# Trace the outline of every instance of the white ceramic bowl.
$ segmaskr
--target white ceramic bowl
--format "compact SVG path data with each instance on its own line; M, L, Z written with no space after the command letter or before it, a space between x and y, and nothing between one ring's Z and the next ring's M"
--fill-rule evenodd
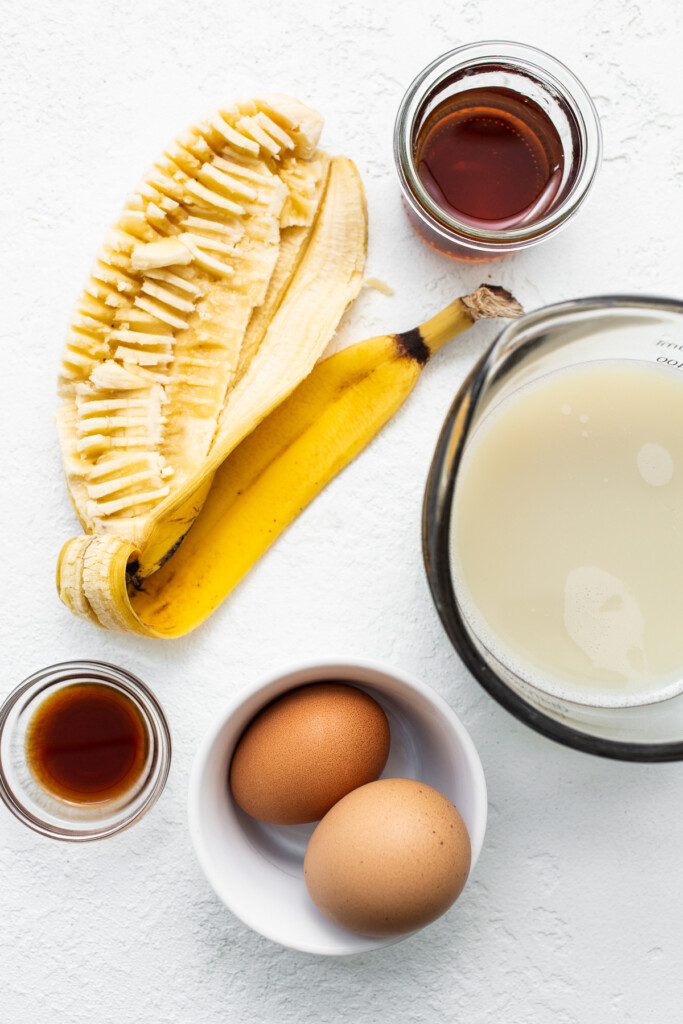
M303 878L303 862L306 845L315 825L277 826L257 821L238 809L228 788L228 773L233 751L243 731L259 710L283 693L301 685L327 680L345 681L369 692L387 713L391 731L391 749L383 777L414 777L438 789L456 805L467 827L472 844L472 869L482 848L487 816L486 786L482 766L472 740L455 713L430 687L411 677L376 664L340 661L303 665L251 685L237 694L209 730L196 755L189 787L189 825L194 848L205 875L222 902L249 927L284 946L322 955L348 955L387 946L398 939L371 939L355 935L333 924L317 909L308 895Z

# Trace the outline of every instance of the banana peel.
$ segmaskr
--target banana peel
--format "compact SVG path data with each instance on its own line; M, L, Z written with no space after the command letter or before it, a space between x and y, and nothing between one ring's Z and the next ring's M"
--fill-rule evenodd
M58 422L67 486L85 535L65 544L58 565L59 594L72 612L108 628L140 631L120 595L119 569L135 559L137 580L158 572L196 518L212 486L213 475L228 453L308 374L326 346L347 306L360 292L367 240L367 219L362 184L353 163L344 157L331 158L318 148L322 116L292 98L275 94L224 107L179 136L148 171L108 234L72 316L61 366Z
M508 292L494 286L482 286L473 294L457 300L415 330L362 341L318 363L309 375L240 442L210 463L209 474L201 480L200 509L195 510L191 494L171 514L192 522L191 528L154 573L145 577L138 572L146 557L130 540L113 537L87 537L68 542L61 553L57 574L61 598L73 611L107 628L158 638L180 637L195 628L211 614L296 516L372 439L409 396L429 358L448 341L482 318L520 316L523 310ZM174 538L179 530L177 521L168 535Z

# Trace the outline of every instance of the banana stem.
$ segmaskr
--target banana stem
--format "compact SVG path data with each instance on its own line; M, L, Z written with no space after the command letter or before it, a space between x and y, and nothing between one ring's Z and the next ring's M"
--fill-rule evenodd
M523 309L511 293L499 286L482 285L471 294L456 300L418 327L419 334L430 355L432 355L456 336L469 328L477 320L485 318L515 318L523 315Z
M418 329L424 343L432 355L456 336L472 326L474 319L461 299L457 299L422 324Z

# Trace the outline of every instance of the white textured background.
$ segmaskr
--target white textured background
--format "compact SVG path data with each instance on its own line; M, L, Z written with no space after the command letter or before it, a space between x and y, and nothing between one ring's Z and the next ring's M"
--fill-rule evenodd
M366 292L343 323L337 343L411 326L487 277L511 288L529 309L549 302L612 290L681 295L683 199L682 26L679 0L575 0L571 3L488 0L298 0L196 3L70 0L1 1L1 157L2 399L0 403L3 561L2 693L45 664L75 657L111 659L150 682L167 710L174 738L174 761L166 792L146 819L119 837L77 849L35 836L0 808L0 1019L15 1024L138 1024L142 1022L298 1024L350 1021L360 1024L532 1024L678 1024L682 1015L683 765L637 766L601 761L546 742L505 714L469 679L451 650L430 602L419 550L421 499L431 453L455 388L498 328L482 324L429 367L415 394L375 444L301 517L210 622L185 641L159 642L105 634L70 616L57 600L52 576L60 545L78 532L62 479L53 423L54 384L66 320L106 227L146 166L179 129L221 102L264 88L292 92L326 113L325 147L356 159L367 188L370 213L369 272L392 283L395 296ZM347 654L379 658L420 675L448 699L466 722L481 752L490 790L490 830L475 877L453 911L405 943L365 957L336 962L288 952L250 932L218 903L195 862L186 828L185 799L191 756L215 712L240 685L295 660ZM480 270L456 265L428 251L406 226L390 155L393 116L404 88L425 63L456 44L495 37L526 41L551 51L575 71L596 99L605 132L605 165L588 205L565 233L528 253Z

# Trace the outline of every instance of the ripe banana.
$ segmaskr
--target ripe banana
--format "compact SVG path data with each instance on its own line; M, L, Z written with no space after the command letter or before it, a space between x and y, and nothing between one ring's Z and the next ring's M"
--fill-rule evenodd
M213 474L230 450L309 373L331 337L346 306L360 291L368 227L362 186L354 165L343 157L331 158L317 149L323 118L316 112L287 96L271 95L225 107L180 136L153 165L108 234L71 321L60 374L61 405L57 417L68 489L86 535L65 545L58 572L61 597L74 612L111 628L128 628L104 591L97 567L136 551L139 579L157 570L189 528L209 491Z
M327 358L217 466L200 512L181 544L155 573L144 580L139 573L134 544L111 538L96 538L94 551L83 537L64 546L58 571L61 597L74 611L108 627L155 637L176 637L190 631L207 618L297 514L367 445L407 398L431 354L482 317L519 316L522 308L504 289L483 286L471 295L458 300L416 329L401 334L378 337L355 345Z

